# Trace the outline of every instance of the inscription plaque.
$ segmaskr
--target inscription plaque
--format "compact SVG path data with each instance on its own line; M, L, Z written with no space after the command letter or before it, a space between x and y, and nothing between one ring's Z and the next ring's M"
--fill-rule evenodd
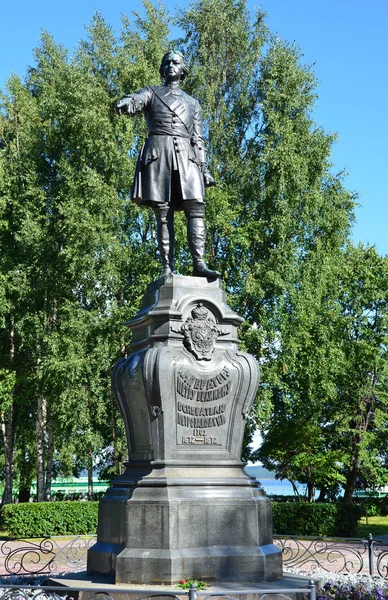
M225 439L229 409L228 402L232 386L232 380L230 370L225 366L218 371L198 378L188 367L183 367L178 371L176 379L177 401L176 405L177 443L187 445L222 445Z

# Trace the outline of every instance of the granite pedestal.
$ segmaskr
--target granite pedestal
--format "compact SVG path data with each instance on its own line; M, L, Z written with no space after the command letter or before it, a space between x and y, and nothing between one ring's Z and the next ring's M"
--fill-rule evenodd
M237 327L242 319L228 307L219 281L172 275L149 285L140 312L128 325L132 331L130 354L116 365L113 375L113 386L125 424L130 456L125 472L114 480L99 505L98 542L88 552L88 572L114 576L116 583L169 584L188 578L227 581L268 581L282 576L281 552L272 542L272 524L271 505L256 481L245 473L240 458L245 423L256 393L258 384L258 366L253 357L238 350Z

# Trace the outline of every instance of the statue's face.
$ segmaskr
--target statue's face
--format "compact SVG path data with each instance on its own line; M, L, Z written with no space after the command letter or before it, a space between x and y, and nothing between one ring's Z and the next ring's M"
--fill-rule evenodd
M167 55L163 62L163 73L164 77L167 82L180 81L183 71L183 66L181 57L174 53L172 53Z

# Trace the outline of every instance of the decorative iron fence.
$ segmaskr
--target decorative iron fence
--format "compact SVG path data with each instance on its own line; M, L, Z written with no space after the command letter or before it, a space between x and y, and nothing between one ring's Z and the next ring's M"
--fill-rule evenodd
M302 540L292 536L274 536L274 543L282 550L284 567L296 567L301 570L312 570L317 567L329 572L377 575L388 579L388 541L376 540L370 534L368 539L340 538L334 539L319 537L307 537Z
M240 600L240 596L246 600L248 594L254 600L275 600L275 596L282 600L294 600L301 597L305 600L316 600L316 585L310 580L308 587L296 588L259 589L255 588L236 590L208 591L197 591L195 585L191 586L189 590L147 590L147 595L144 595L144 589L130 589L130 595L137 600L149 600L157 598L170 598L174 600L181 600L185 598L189 600L197 600L200 595L202 600L209 600L215 596L229 600ZM77 598L82 592L82 600L119 600L123 594L123 600L128 597L128 588L121 588L117 586L113 589L94 589L79 587L75 588L67 587L36 587L32 586L27 588L14 585L0 586L0 596L2 600L67 600Z
M282 550L284 567L295 567L302 571L306 571L320 568L329 572L364 574L376 575L388 579L388 541L375 540L371 535L368 539L348 539L344 538L332 539L323 537L299 539L292 536L274 536L274 543ZM56 575L86 570L87 551L96 541L96 536L79 536L75 538L46 538L39 540L5 540L0 547L0 577L36 575Z
M87 553L88 549L96 542L96 536L79 536L75 538L45 538L36 540L5 540L0 547L0 577L20 575L49 575L80 571L86 569Z

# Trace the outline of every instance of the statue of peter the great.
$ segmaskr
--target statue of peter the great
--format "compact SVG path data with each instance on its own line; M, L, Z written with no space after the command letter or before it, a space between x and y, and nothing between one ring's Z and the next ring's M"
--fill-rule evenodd
M139 155L132 193L132 200L141 205L151 206L155 213L157 224L157 239L163 267L163 275L168 275L173 272L174 240L174 210L184 210L187 220L187 238L193 261L193 275L210 278L220 277L219 273L208 268L204 260L205 243L204 202L204 186L216 185L207 169L206 164L200 103L181 90L179 86L187 74L187 67L183 55L176 51L169 51L162 58L160 73L164 80L164 85L144 88L136 93L126 96L116 104L118 114L134 115L142 110L147 123L149 135Z

